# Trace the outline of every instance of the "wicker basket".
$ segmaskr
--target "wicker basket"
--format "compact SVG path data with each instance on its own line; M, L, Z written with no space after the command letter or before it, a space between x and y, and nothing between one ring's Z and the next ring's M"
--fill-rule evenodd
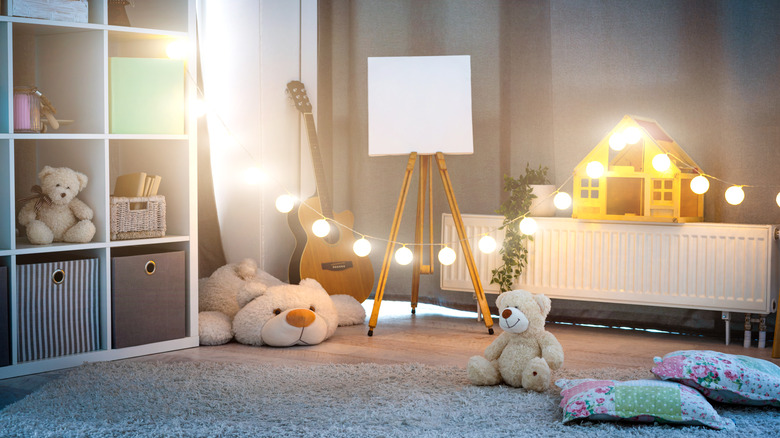
M110 197L110 240L124 240L161 237L165 236L166 228L166 204L164 196L159 195L148 197Z

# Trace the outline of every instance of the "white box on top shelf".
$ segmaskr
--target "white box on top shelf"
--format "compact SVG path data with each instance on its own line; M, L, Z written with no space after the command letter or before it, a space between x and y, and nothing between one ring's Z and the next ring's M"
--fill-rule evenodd
M84 23L88 22L88 0L13 0L10 3L11 10L9 15L22 17L46 19L50 20L72 22L80 22Z

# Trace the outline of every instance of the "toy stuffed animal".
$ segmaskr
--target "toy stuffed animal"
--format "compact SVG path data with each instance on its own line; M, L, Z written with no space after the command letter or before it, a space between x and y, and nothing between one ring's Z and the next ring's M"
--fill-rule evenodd
M96 229L92 222L93 210L75 196L86 187L88 180L86 175L66 167L54 168L46 165L37 175L42 185L33 187L33 191L39 194L28 199L19 213L18 218L20 225L25 226L28 240L34 244L49 244L53 242L86 243L91 241L95 233Z
M207 279L201 280L199 288L199 337L201 345L218 345L226 343L235 338L239 342L251 345L287 346L317 344L333 335L337 327L363 323L365 319L365 310L357 300L347 295L329 295L315 280L305 279L298 285L286 284L258 268L254 260L246 259L239 263L226 265L218 269Z
M467 373L471 382L476 385L495 385L503 382L514 387L521 387L540 392L545 391L550 385L551 370L557 369L562 365L564 356L562 347L553 334L544 329L545 319L551 308L551 300L546 296L522 290L515 290L503 293L496 300L500 315L499 324L504 331L486 348L484 357L475 355L468 361Z

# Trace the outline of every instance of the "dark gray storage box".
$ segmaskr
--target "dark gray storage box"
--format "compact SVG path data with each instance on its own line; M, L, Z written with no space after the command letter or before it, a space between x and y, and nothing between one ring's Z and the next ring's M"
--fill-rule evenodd
M186 337L185 255L183 251L150 254L112 257L111 279L112 289L112 340L113 348L121 348Z
M17 265L18 297L18 360L22 362L94 351L99 348L99 335L98 258L58 261L46 263L24 264Z
M10 328L10 319L7 268L6 266L0 266L0 366L5 366L10 365L11 361Z

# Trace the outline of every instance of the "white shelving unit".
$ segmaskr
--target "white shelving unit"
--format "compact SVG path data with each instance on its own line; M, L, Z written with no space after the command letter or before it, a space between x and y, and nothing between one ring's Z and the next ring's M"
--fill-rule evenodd
M109 57L130 57L166 58L166 45L176 40L188 40L190 49L186 62L185 103L196 97L195 38L195 0L135 0L126 9L132 27L108 25L107 0L90 0L88 23L75 23L7 16L11 0L3 2L0 20L0 265L8 268L11 364L0 368L0 379L76 366L84 362L105 361L197 346L197 262L196 119L185 107L184 135L112 134L109 129ZM18 283L16 268L20 264L77 257L97 258L99 262L99 349L88 353L24 362L18 361ZM180 339L118 349L111 346L111 257L133 253L154 253L168 251L185 251L186 335ZM37 173L45 165L73 168L89 176L88 186L77 196L94 209L97 232L91 243L82 244L31 245L17 230L17 199L29 196L31 185L38 184ZM110 241L109 198L117 176L140 171L163 176L159 194L167 198L167 234L162 238ZM54 105L58 118L73 121L45 134L13 133L13 87L23 85L37 86Z

